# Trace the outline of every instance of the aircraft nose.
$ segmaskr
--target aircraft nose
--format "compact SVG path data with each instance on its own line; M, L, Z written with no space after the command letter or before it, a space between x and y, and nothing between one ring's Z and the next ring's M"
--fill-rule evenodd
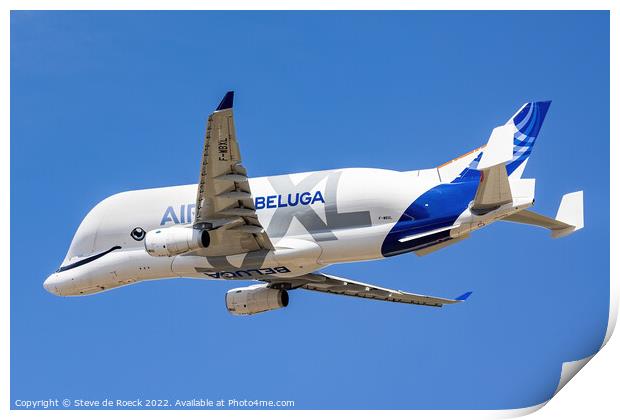
M44 281L43 286L49 293L56 295L60 295L60 294L56 286L57 286L58 281L57 277L58 277L56 273L53 273Z

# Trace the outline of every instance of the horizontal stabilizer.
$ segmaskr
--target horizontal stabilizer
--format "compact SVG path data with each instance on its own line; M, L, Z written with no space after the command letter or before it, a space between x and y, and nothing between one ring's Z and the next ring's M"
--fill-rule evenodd
M558 238L566 236L584 227L583 202L583 191L579 191L564 195L563 197L555 219L527 210L524 210L508 216L501 220L512 222L526 224L545 228L551 230L551 237Z
M563 196L555 219L573 227L572 230L564 234L558 233L559 234L553 237L559 237L564 236L582 228L583 228L584 224L583 195L583 191L572 192Z

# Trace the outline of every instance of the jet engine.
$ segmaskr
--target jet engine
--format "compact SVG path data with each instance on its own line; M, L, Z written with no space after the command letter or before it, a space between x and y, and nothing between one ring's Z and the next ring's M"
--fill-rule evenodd
M265 284L260 284L247 287L238 288L229 290L226 294L226 305L229 312L234 315L251 315L270 310L278 309L287 306L289 301L288 291L281 289L276 289L270 288Z
M148 231L144 237L144 245L147 253L152 256L175 256L190 251L198 250L209 246L210 242L210 236L207 230L196 229L189 227L169 227Z

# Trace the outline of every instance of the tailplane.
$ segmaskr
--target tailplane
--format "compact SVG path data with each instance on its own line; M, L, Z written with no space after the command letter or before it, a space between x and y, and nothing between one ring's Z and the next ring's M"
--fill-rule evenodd
M563 195L558 211L555 219L544 216L529 210L524 210L513 214L501 220L531 225L545 228L550 230L552 238L558 238L566 236L584 227L583 190Z

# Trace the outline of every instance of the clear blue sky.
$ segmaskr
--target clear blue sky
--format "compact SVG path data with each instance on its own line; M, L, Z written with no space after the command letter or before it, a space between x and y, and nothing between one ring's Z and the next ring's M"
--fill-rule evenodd
M297 408L516 408L548 400L557 386L562 362L588 356L600 346L607 325L609 294L609 17L607 12L303 12L297 13L217 12L13 12L11 26L11 398L212 398L295 400ZM586 228L570 237L554 241L541 229L499 223L472 235L470 240L422 259L412 254L379 261L329 267L326 272L395 288L443 296L475 291L468 303L440 309L393 304L296 291L287 309L245 318L229 316L222 300L227 289L244 284L183 279L140 284L85 298L57 298L41 288L44 278L58 267L82 218L99 200L120 191L196 182L206 119L226 90L236 90L236 122L244 163L253 176L347 167L374 167L404 170L432 167L485 143L493 127L504 123L525 101L553 99L525 176L537 178L537 211L553 216L563 193L585 189Z

